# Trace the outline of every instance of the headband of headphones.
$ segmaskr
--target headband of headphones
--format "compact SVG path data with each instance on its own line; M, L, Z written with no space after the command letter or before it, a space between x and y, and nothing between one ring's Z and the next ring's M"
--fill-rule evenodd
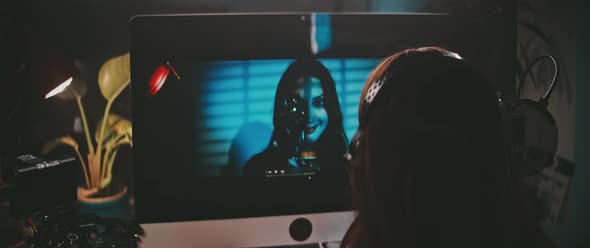
M359 113L359 121L360 127L364 127L368 122L369 111L376 101L376 99L380 99L385 93L378 94L379 92L388 91L382 89L389 87L393 84L392 79L395 75L396 79L405 72L414 71L425 66L437 66L432 62L444 60L447 64L458 63L465 63L465 60L457 54L453 52L441 50L433 50L419 51L420 50L403 53L391 63L382 75L374 81L370 85L365 96L362 100L362 109Z
M449 51L441 50L424 50L418 49L402 53L396 58L395 58L381 76L371 83L364 98L361 100L362 108L359 112L359 127L352 138L347 152L344 157L349 161L352 161L353 154L358 147L365 128L368 124L369 114L370 109L387 93L379 93L382 92L391 92L390 88L395 83L388 81L397 80L403 78L405 72L414 72L420 68L424 68L428 66L439 66L442 64L467 64L465 60L457 54ZM443 60L441 64L435 62Z

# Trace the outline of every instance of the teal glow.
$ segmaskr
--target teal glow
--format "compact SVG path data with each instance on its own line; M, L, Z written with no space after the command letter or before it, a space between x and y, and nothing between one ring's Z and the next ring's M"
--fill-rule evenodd
M356 93L361 92L364 85L364 82L358 81L353 83L347 84L346 89L346 93Z
M219 103L223 103L239 101L244 101L245 97L243 93L240 91L231 91L227 92L212 92L207 94L202 100L206 105L211 106L214 104ZM207 105L210 104L212 105Z
M237 132L237 128L230 128L232 129L227 128L229 129L215 130L206 133L200 137L200 140L205 141L225 141L232 140L235 135Z
M369 72L373 70L375 66L367 63L367 59L358 59L354 58L356 59L350 59L344 60L344 63L347 69L358 69L369 70ZM376 60L379 62L380 62L380 60Z
M358 107L357 105L353 105L351 106L346 106L344 111L343 114L345 116L354 116L358 114Z
M231 143L229 142L212 142L214 143L206 144L200 146L198 152L201 154L216 153L222 151L229 151L229 150Z
M287 68L291 61L289 60L275 60L271 61L250 61L248 68L248 74L253 75L271 75L282 74Z
M319 61L330 71L334 71L343 69L342 68L344 63L342 60L328 59L319 59ZM366 64L366 58L365 61L365 66ZM334 78L334 75L333 76Z
M215 91L232 90L240 90L244 89L245 85L245 81L243 78L239 77L234 77L236 78L230 78L217 80L214 84L207 84L205 85L206 91L217 92Z
M247 95L248 93L248 99L251 100L269 100L269 99L273 101L271 104L272 105L274 104L274 95L276 91L276 89L257 89L255 90L248 90Z
M311 35L316 39L311 42L317 44L317 50L313 53L320 53L330 48L332 44L331 20L330 14L320 13L314 13L311 17L313 21L312 22L315 27L315 34Z
M267 124L270 126L272 126L272 119L273 117L272 112L268 114L252 114L248 116L248 122L258 122Z
M353 103L357 104L359 103L360 95L360 90L358 94L358 95L347 94L345 98L344 99L348 105L348 103Z
M261 101L259 102L254 102L248 105L248 113L250 114L259 113L263 113L272 115L273 108L274 107L266 102Z
M346 76L347 80L359 80L364 84L370 73L370 70L362 69L355 69L347 72Z
M231 115L222 117L207 118L200 123L200 127L209 129L230 128L239 128L239 126L243 124L245 118L240 115Z
M411 13L419 11L425 4L426 0L371 0L371 6L372 10L378 12L400 12Z
M238 156L241 164L254 154L262 150L268 144L272 130L274 99L277 85L284 71L293 60L257 60L255 61L219 61L205 64L200 70L204 72L200 77L202 88L202 98L195 103L199 105L200 112L198 118L199 122L195 128L202 130L196 140L199 145L199 159L207 163L203 164L221 166L228 161L228 156L219 154L226 154L233 143L242 148L231 156ZM346 135L350 139L358 126L357 111L360 93L367 77L373 68L379 63L381 59L353 59L320 59L333 76L343 115L343 124Z
M345 129L349 129L347 127L351 128L355 129L354 128L358 127L358 119L355 117L348 117L344 119L344 123ZM347 137L349 138L349 139L353 137L351 136Z
M240 102L235 102L237 103L219 104L213 105L209 107L204 109L203 115L206 116L213 116L211 117L220 116L237 115L241 115L245 114L245 106L244 104Z
M332 76L334 80L335 81L337 86L340 85L342 85L344 80L344 76L342 70L340 70L341 71L340 73L336 73L332 74Z
M233 63L232 65L230 61L230 65L226 65L222 67L217 67L213 65L212 64L210 68L207 72L209 78L220 78L243 75L245 71L245 67L238 63Z
M277 83L276 79L277 81L276 75L273 75L269 76L251 76L248 81L248 87L252 89L253 88L269 88L275 90Z
M347 137L353 137L355 133L357 130L357 128L350 128L345 130L345 135L346 133ZM349 140L350 142L350 139Z

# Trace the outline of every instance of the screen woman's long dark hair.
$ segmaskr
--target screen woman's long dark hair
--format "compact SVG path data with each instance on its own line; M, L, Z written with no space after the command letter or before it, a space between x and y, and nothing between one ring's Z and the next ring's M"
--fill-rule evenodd
M334 80L327 68L320 62L312 58L298 59L291 63L285 71L282 76L277 87L274 106L273 123L275 127L279 124L279 106L285 98L289 95L290 91L297 87L297 81L302 77L314 77L319 79L324 96L324 104L328 117L328 122L327 127L313 146L321 157L330 157L343 155L346 151L347 143L347 139L343 129L341 108L338 99ZM276 138L277 129L275 128L271 141Z
M359 111L369 111L358 115L368 118L365 125L352 161L352 182L353 204L357 214L342 243L342 247L352 248L363 247L402 247L406 248L439 247L551 247L538 227L524 211L518 197L518 184L512 174L503 145L499 111L493 88L464 60L448 58L449 52L440 48L429 47L405 50L386 58L370 75L360 98L366 97L370 85L387 72L393 72L374 101L368 109L361 100Z

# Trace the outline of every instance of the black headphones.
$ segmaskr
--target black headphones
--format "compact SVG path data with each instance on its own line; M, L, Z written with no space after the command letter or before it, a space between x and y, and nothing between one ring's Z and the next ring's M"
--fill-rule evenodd
M358 114L359 126L351 140L348 150L344 157L350 162L351 161L368 124L370 111L380 102L387 98L389 92L393 92L389 88L396 84L390 79L398 77L411 69L418 68L434 61L439 60L443 60L447 63L455 64L459 63L468 64L461 56L453 52L442 50L432 50L422 51L418 50L401 54L393 60L384 73L370 85L365 96L361 101L362 110L361 108Z
M520 170L521 176L526 176L538 173L545 167L552 165L557 148L558 140L558 131L555 119L546 107L549 105L549 99L555 87L555 83L559 73L558 63L551 55L544 55L537 58L529 65L520 78L515 100L511 101L503 101L499 99L500 106L502 110L504 126L504 131L511 139L509 139L513 162L520 166ZM532 68L540 61L545 59L550 60L554 68L554 74L550 85L545 94L537 101L521 98L520 96L524 87L525 78L530 74Z

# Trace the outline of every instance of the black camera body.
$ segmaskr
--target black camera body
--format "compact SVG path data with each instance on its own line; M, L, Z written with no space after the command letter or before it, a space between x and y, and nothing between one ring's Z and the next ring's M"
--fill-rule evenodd
M14 217L18 218L38 212L76 202L77 200L77 169L75 159L69 159L49 161L30 155L23 155L18 157L14 163L7 168L5 175L7 182L10 186L7 193L10 204L11 213Z

